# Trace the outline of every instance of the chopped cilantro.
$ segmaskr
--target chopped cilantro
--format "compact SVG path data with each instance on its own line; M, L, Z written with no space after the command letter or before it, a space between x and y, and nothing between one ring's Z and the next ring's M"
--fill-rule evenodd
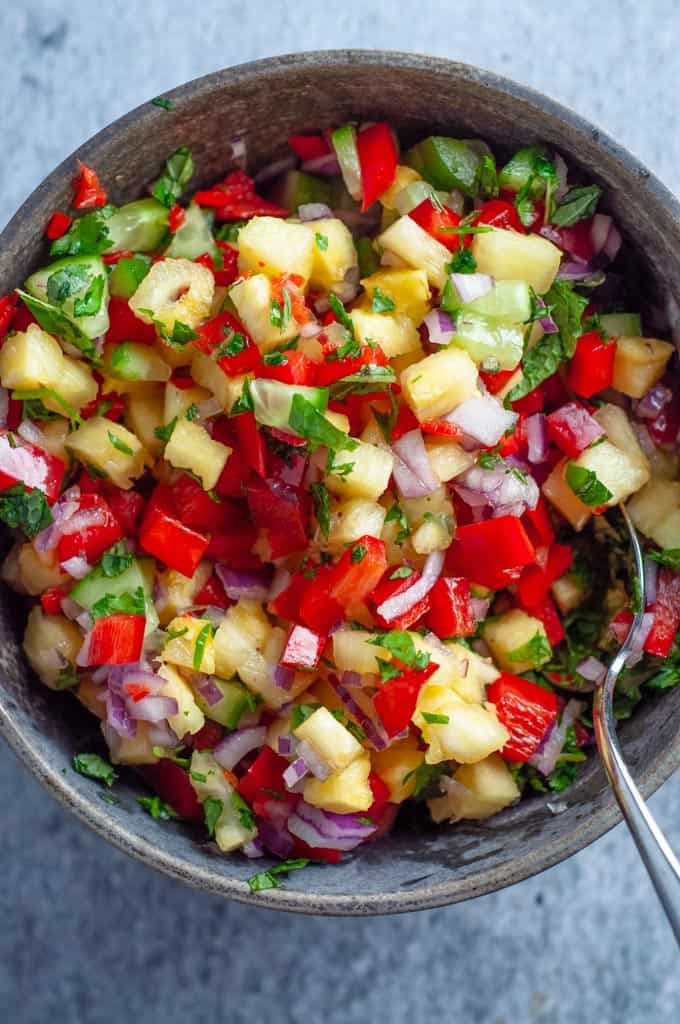
M395 540L396 544L400 544L409 537L410 533L408 522L405 513L401 507L396 503L391 506L386 515L385 519L385 523L396 521L399 527Z
M209 797L203 802L203 807L206 827L210 836L214 836L217 823L223 811L224 806L222 801L213 797Z
M421 712L422 716L425 722L429 724L449 724L449 715L426 712Z
M612 498L612 493L598 478L595 472L570 461L567 466L565 478L570 488L583 503L590 506L598 507L603 505Z
M69 298L81 291L88 285L91 277L89 269L80 262L73 265L64 267L52 273L47 279L47 297L50 302L56 305L61 305Z
M154 324L161 338L170 346L181 350L191 341L195 340L198 336L196 332L186 324L180 321L175 321L171 332L161 321L154 319Z
M412 567L407 565L403 565L394 570L388 577L390 581L408 578L412 575L414 571Z
M403 778L401 783L405 785L409 779L414 778L415 782L415 786L413 796L417 798L425 791L429 789L448 769L445 763L434 764L430 765L423 761L421 765L410 771Z
M253 812L250 807L235 789L232 795L232 805L238 816L241 826L248 831L252 830L255 826L255 818Z
M12 529L21 528L26 536L32 539L52 522L52 515L43 492L37 489L28 491L23 483L18 483L2 491L0 495L0 520Z
M55 681L51 684L54 689L59 690L68 689L78 684L79 678L76 670L74 666L69 664L61 671Z
M152 195L167 208L171 208L178 200L193 174L194 166L192 155L189 147L179 147L166 161L164 171L152 188Z
M214 355L216 359L236 356L246 349L246 341L244 335L240 332L231 332L231 328L229 328L230 335L229 339L220 343L214 351Z
M544 335L535 346L526 352L522 361L523 379L514 387L505 400L506 406L530 393L541 383L556 372L564 356L564 350L560 334L553 333Z
M281 874L287 874L289 871L302 869L309 864L309 859L305 858L299 858L297 859L285 861L255 875L248 879L248 884L252 892L257 892L275 888L280 888L281 884L277 876Z
M114 578L122 574L125 570L131 566L133 559L133 555L126 547L124 541L119 541L106 551L102 557L100 567L103 575L107 578Z
M470 248L463 247L454 254L447 268L450 273L460 273L464 274L469 273L475 273L477 269L476 261Z
M290 294L288 288L282 287L282 302L272 299L270 305L270 323L282 332L286 329L291 319L292 311Z
M390 313L394 311L396 307L394 300L381 289L377 286L373 293L371 301L371 309L373 313Z
M645 552L645 557L654 561L660 565L671 569L675 572L680 572L680 549L677 548L673 549L665 549L658 551L649 551Z
M322 705L318 703L313 703L307 704L303 703L293 706L291 713L291 730L294 731L316 711Z
M551 223L558 227L568 227L583 219L593 215L597 207L602 191L600 187L596 185L574 187L569 190L555 209L551 218Z
M328 538L330 529L330 512L329 493L325 485L321 482L311 484L311 489L316 517L321 531L325 538Z
M292 400L288 423L294 433L308 440L312 451L319 447L324 446L334 451L341 450L354 450L358 443L332 425L309 401L299 394L295 394Z
M319 250L323 252L327 251L328 247L328 237L318 232L315 232L315 239L316 245Z
M141 585L133 592L124 591L118 594L106 593L93 604L90 611L93 620L119 613L144 616L146 612L145 596Z
M174 111L176 108L175 104L171 101L163 97L156 97L150 101L152 105L156 106L167 111Z
M185 414L185 418L189 421L194 421L199 415L199 411L198 407L196 403L192 403L186 410Z
M360 367L356 372L331 383L329 389L331 399L338 401L343 400L349 394L359 395L364 394L372 394L383 388L387 388L396 382L396 375L390 367L373 364L367 364Z
M354 324L350 316L347 312L340 298L332 291L328 294L328 304L335 315L339 323L348 331L351 338L355 339L354 328Z
M391 655L408 668L422 670L426 668L430 661L430 655L426 652L417 652L412 637L407 631L391 630L368 641L371 644L382 647L389 651Z
M378 666L381 682L384 683L392 679L400 677L403 674L401 668L396 664L377 657L375 658L376 662Z
M131 456L133 455L133 451L131 447L123 441L123 440L110 430L107 431L108 438L112 446L117 450L126 455Z
M112 786L117 776L115 771L112 765L97 754L87 753L82 753L74 756L72 763L74 770L80 774L93 779L103 781L108 787Z
M206 644L208 640L212 635L212 623L206 622L196 637L192 662L195 671L200 671Z
M265 365L272 366L279 366L288 364L288 359L284 353L275 351L275 352L266 353L262 358Z
M75 425L79 425L82 421L78 411L55 390L46 388L39 388L32 390L21 390L12 392L12 399L24 402L24 418L33 419L51 419L64 415ZM50 399L58 404L63 411L61 415L46 408L44 404L44 399Z
M74 256L99 255L112 247L113 243L110 237L106 222L116 210L111 204L106 206L90 211L73 221L68 230L62 237L53 241L50 247L50 256Z
M138 797L137 801L140 805L154 820L167 821L178 818L178 815L171 806L156 795L152 797Z
M82 298L76 298L73 307L73 315L77 318L96 315L101 307L105 282L105 277L102 275L97 275L92 280L85 294Z
M568 357L573 356L578 338L582 333L582 321L584 312L588 304L588 300L577 293L571 283L564 281L555 281L545 296L545 301L549 308L552 317L558 329L564 355Z
M353 564L361 562L367 554L367 549L363 544L358 544L352 549L350 557L350 562Z
M507 659L512 662L529 662L535 665L541 665L550 660L552 653L552 649L544 634L538 629L533 637L528 641L508 654Z
M230 416L235 416L245 412L253 412L254 406L250 386L250 380L247 376L243 382L241 395L234 403L230 411Z
M157 439L165 442L169 441L175 428L177 421L177 415L173 419L166 424L162 426L154 428L154 434Z

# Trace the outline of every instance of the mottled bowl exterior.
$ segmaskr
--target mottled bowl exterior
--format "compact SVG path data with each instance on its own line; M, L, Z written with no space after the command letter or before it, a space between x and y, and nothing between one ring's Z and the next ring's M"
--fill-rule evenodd
M209 184L233 166L232 142L239 137L245 142L250 170L283 154L288 133L323 128L349 119L391 121L405 142L438 131L465 137L481 137L502 150L542 141L559 149L570 165L581 165L606 188L606 203L639 256L638 274L645 287L663 294L680 282L680 208L671 194L632 157L587 122L539 94L476 68L425 56L373 51L332 51L273 58L218 72L183 86L168 95L177 107L172 113L147 103L103 130L54 171L33 193L0 236L0 295L19 284L45 257L44 226L55 207L67 208L76 156L96 168L115 204L135 198L158 173L165 157L183 143L192 148L198 172L193 186ZM365 848L336 868L316 866L292 874L283 889L251 895L245 879L261 866L238 855L218 858L205 849L203 837L191 827L156 823L139 808L133 796L142 790L131 775L115 787L122 804L103 803L101 786L72 772L71 755L96 744L97 724L69 695L50 693L32 677L19 646L25 608L5 587L0 595L0 731L37 778L85 822L124 851L174 877L215 893L261 906L309 913L362 915L422 909L468 899L515 883L564 859L603 834L620 819L614 800L594 757L564 799L568 810L554 816L546 806L549 798L534 797L486 822L439 828L405 825L387 839ZM620 730L626 757L645 795L651 794L680 764L680 688L662 698L647 701Z

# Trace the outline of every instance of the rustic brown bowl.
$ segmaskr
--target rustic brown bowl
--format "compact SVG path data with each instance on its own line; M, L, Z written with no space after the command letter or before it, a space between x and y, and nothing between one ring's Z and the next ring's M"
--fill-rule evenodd
M177 108L172 113L146 103L102 131L52 172L27 200L0 237L0 295L19 284L46 256L44 228L53 209L67 207L77 157L96 168L116 204L136 198L158 173L166 155L184 143L194 151L198 184L209 184L233 166L232 142L243 139L251 170L283 154L289 133L319 129L347 120L389 119L406 141L437 131L464 137L482 137L502 150L542 141L559 149L570 165L579 165L606 188L606 202L640 261L636 272L646 288L662 295L680 281L680 208L671 194L628 153L583 119L536 92L475 68L431 57L376 51L332 51L273 58L221 71L185 85L168 94ZM564 799L568 810L553 816L544 797L531 797L489 821L441 828L402 826L386 839L365 848L336 868L314 866L292 875L283 889L251 895L245 879L257 868L240 855L217 857L206 851L201 834L189 827L156 823L140 809L133 796L142 789L132 776L115 787L122 804L103 803L101 787L70 769L71 756L95 743L96 724L69 695L50 693L33 678L19 648L24 610L6 588L0 594L0 646L3 672L0 681L0 731L37 778L93 829L144 863L206 890L257 905L309 913L363 915L421 909L468 899L513 884L566 858L606 832L620 819L616 804L594 756ZM680 763L680 688L663 697L646 701L621 729L624 752L645 796L652 794Z

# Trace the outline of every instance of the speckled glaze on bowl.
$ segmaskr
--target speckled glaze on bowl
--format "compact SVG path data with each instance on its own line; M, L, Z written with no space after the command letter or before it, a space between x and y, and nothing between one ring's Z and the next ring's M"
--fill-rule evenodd
M502 150L541 141L559 148L570 165L582 165L606 190L606 204L638 254L640 280L661 295L680 283L680 208L669 192L629 154L580 117L533 91L475 68L431 57L376 51L328 51L273 58L222 71L187 84L168 94L177 109L170 113L147 102L95 136L44 180L0 235L0 295L19 284L45 258L44 228L53 209L67 207L76 156L97 169L115 204L135 198L158 173L165 157L182 143L191 146L198 169L194 186L209 184L233 166L232 143L238 137L245 142L250 170L282 154L288 134L331 126L348 118L391 121L406 142L434 131L485 139ZM261 906L317 914L365 915L422 909L461 901L505 887L557 863L602 835L620 819L614 799L594 757L564 799L568 809L554 816L546 806L549 798L534 797L486 822L423 830L403 826L387 839L367 847L336 868L313 866L291 875L284 888L251 895L245 879L261 866L238 855L217 858L205 849L201 835L188 826L159 824L146 815L133 798L142 789L131 775L116 785L120 805L104 803L100 786L74 773L69 766L73 753L96 744L97 724L69 695L50 693L32 677L19 647L25 609L5 587L0 594L0 731L35 776L64 804L105 838L146 864L202 889ZM680 689L645 703L621 729L624 752L644 794L648 796L680 765Z

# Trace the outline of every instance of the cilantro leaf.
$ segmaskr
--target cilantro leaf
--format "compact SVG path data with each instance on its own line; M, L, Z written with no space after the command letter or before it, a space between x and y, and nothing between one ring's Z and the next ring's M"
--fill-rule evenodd
M73 221L68 230L62 237L53 241L50 247L50 255L55 256L99 255L112 247L113 243L110 237L106 222L116 210L113 206L109 205L90 211Z
M378 666L381 682L384 683L401 676L402 672L401 668L396 664L377 657L375 658L376 662Z
M662 690L671 688L677 685L680 680L680 664L676 661L669 661L661 667L659 672L655 673L651 678L647 679L644 685L648 688L654 690Z
M571 462L567 464L566 481L570 488L584 504L591 506L598 507L603 505L612 498L612 493L598 478L594 471Z
M552 653L552 649L545 635L538 629L533 637L524 644L507 654L508 661L515 662L529 662L536 665L540 665L550 660Z
M294 433L308 440L312 451L323 445L333 451L344 450L353 450L357 448L358 443L331 424L309 401L299 394L295 394L292 400L288 423Z
M223 801L213 797L208 797L203 804L204 815L206 827L209 835L213 837L215 833L215 828L224 808Z
M449 724L450 720L449 716L444 714L439 714L428 712L422 712L422 717L427 724Z
M584 312L588 304L588 300L574 291L573 285L565 281L555 281L545 296L545 301L550 308L552 317L558 329L564 353L567 357L571 357L574 353L577 341L582 332L582 320Z
M177 415L168 423L159 427L154 427L154 434L156 438L164 442L169 441L175 428L177 421Z
M389 313L394 311L396 307L395 301L378 287L376 287L373 293L371 303L371 310L375 313Z
M477 269L477 265L470 248L463 247L454 254L450 263L448 264L447 269L450 273L475 273Z
M78 412L55 390L47 388L40 388L33 390L22 390L12 392L12 398L24 402L24 418L35 419L53 419L63 415L67 417L73 424L79 425L82 421ZM53 412L44 405L44 399L49 399L57 403L64 413Z
M255 818L253 812L247 803L235 789L231 796L233 808L237 813L241 826L248 831L252 830L255 826Z
M229 414L231 416L236 416L242 413L254 410L254 405L250 387L250 380L247 376L243 382L241 395L237 398L232 407Z
M82 775L96 780L100 780L110 787L117 777L116 773L112 765L97 754L87 753L82 753L74 756L72 761L72 765L75 771Z
M557 206L551 218L551 223L558 227L566 227L574 224L581 220L593 215L597 207L602 191L600 187L596 185L571 188Z
M329 387L330 398L337 401L344 399L349 394L372 394L377 391L388 387L396 382L396 375L390 367L373 364L366 364L358 369L356 373L350 374L331 383Z
M226 340L220 343L214 351L214 355L216 359L238 356L246 347L245 337L239 332L232 332L229 327L230 336L228 341Z
M82 298L76 298L73 308L73 315L77 318L94 315L98 313L102 304L102 300L105 283L105 277L102 275L96 275L92 280L85 294Z
M125 591L118 594L106 593L93 604L90 611L93 620L102 617L106 617L118 613L144 616L146 612L145 597L143 589L140 585L134 592Z
M350 316L347 312L340 298L332 291L328 294L328 305L335 315L338 321L348 332L351 338L356 340L354 330L354 324Z
M69 664L60 672L56 680L51 684L54 689L61 690L71 688L79 683L79 677L77 671L74 666Z
M147 812L154 820L167 821L178 818L179 816L170 805L162 800L158 795L150 797L138 797L137 801Z
M382 647L389 651L391 655L408 668L422 670L426 668L430 661L430 655L426 652L417 652L412 637L407 631L397 630L391 630L383 634L375 637L368 641L370 644Z
M553 375L557 370L564 356L563 344L560 335L554 333L544 335L533 348L526 352L522 362L523 379L514 387L505 400L506 406L530 393L541 383Z
M309 859L305 858L299 858L292 860L287 860L268 869L260 872L248 879L248 884L252 892L256 892L281 887L281 883L278 879L277 875L286 874L293 870L298 870L306 867L309 863Z
M40 325L46 332L58 335L78 349L86 356L91 357L95 355L95 348L91 339L59 309L49 303L30 295L17 287L16 292Z
M660 565L671 569L675 572L680 572L680 548L666 549L658 551L649 551L645 552L645 557L654 561Z
M163 109L167 111L174 111L176 108L175 104L171 101L163 97L156 97L150 101L152 105L156 106Z
M477 190L483 198L493 198L497 196L499 192L499 187L498 176L495 162L492 156L485 154L477 170Z
M421 765L407 773L403 778L402 783L405 785L410 778L414 778L415 782L415 786L413 796L417 798L425 791L431 788L436 781L449 770L445 763L434 764L430 765L423 761Z
M367 549L363 544L358 544L354 546L351 552L350 558L350 562L354 564L362 562L367 553Z
M388 577L391 581L408 578L412 575L414 571L412 567L407 565L403 565L394 570Z
M319 250L323 252L327 251L328 247L328 237L318 232L315 232L315 239L316 245Z
M409 537L410 533L409 525L404 512L399 505L396 503L391 506L386 515L385 520L385 524L394 521L398 523L399 529L395 539L396 544L400 544Z
M61 305L69 298L81 291L88 285L91 276L89 271L83 264L77 264L64 267L52 273L47 279L47 298L52 304Z
M43 492L37 489L28 491L23 483L18 483L0 493L0 520L12 529L20 528L31 539L52 523L52 515Z
M133 555L126 547L124 541L119 541L106 551L102 557L100 567L103 575L107 578L114 578L119 576L132 565L133 559Z
M175 321L171 332L161 321L153 319L154 324L160 336L168 345L181 350L184 346L198 337L198 335L194 330L184 323L180 321Z
M303 703L294 706L291 711L291 731L294 731L314 713L322 705L318 703L311 703L307 704Z
M167 208L171 208L177 201L194 173L194 166L192 154L188 147L180 147L166 160L165 169L152 188L152 195Z
M285 330L291 319L292 311L290 294L288 288L282 287L282 293L283 301L281 302L272 298L270 305L270 322L272 326L278 327L281 332Z
M114 448L124 454L129 456L133 456L133 449L111 430L107 430L107 434L109 441Z
M212 635L212 623L206 622L196 637L192 662L195 671L200 671L206 644L208 640Z
M315 514L323 536L327 539L329 535L330 527L330 504L328 488L321 482L311 484L311 489L314 505Z

